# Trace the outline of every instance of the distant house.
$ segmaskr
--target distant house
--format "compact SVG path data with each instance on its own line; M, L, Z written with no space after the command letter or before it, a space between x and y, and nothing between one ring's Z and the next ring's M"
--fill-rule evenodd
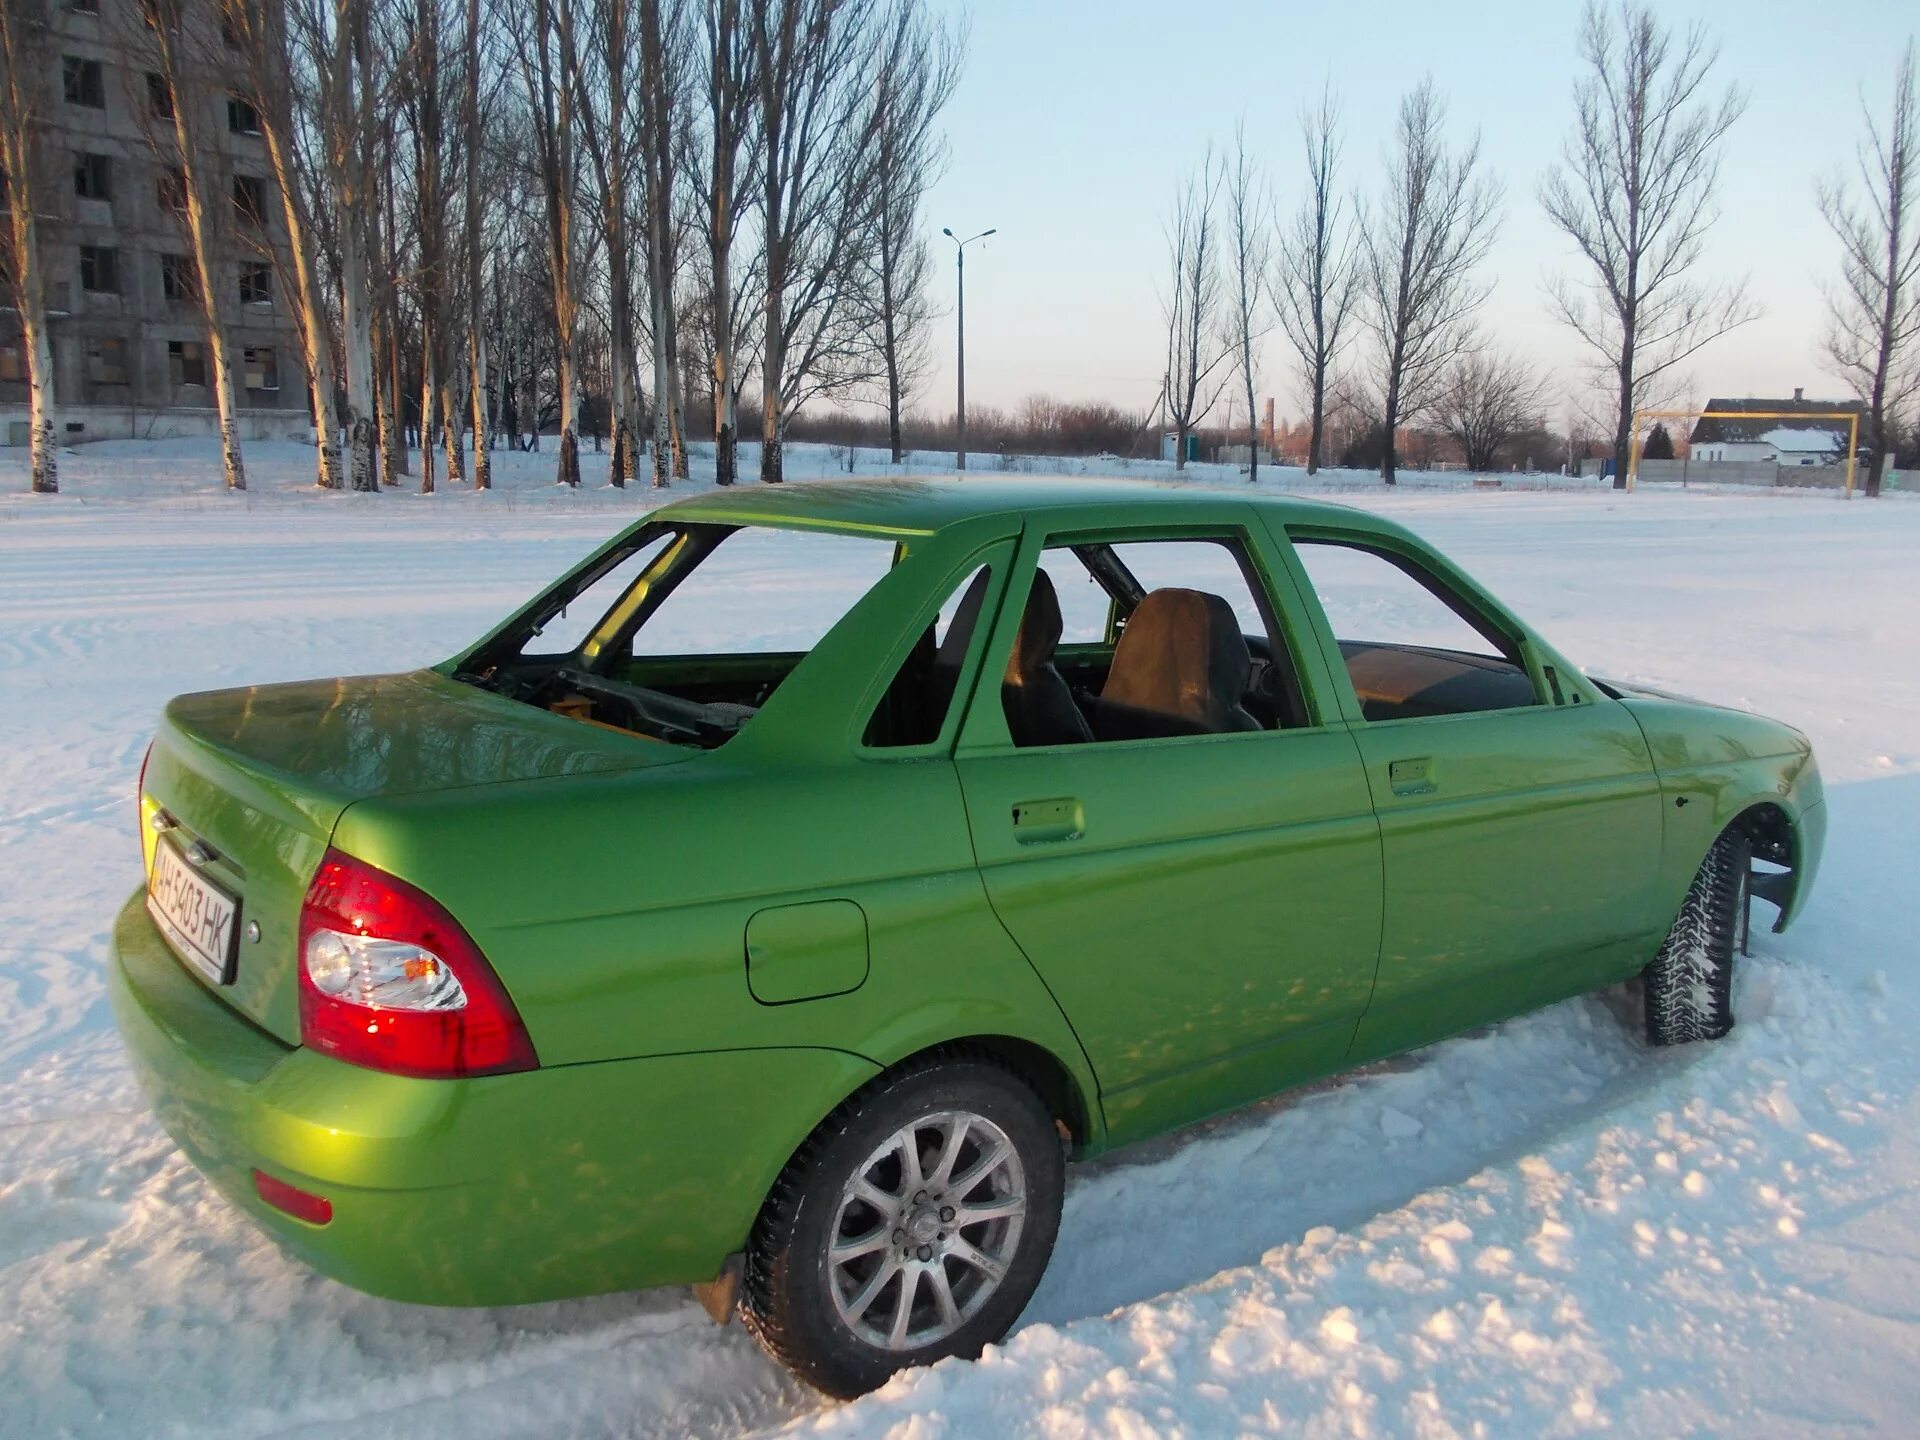
M1854 413L1864 420L1867 407L1858 400L1808 400L1798 387L1790 399L1760 397L1711 399L1705 409L1716 412L1741 412L1734 418L1707 417L1697 420L1690 434L1692 461L1768 462L1784 466L1819 466L1845 459L1850 427L1844 419L1815 417ZM1788 418L1761 418L1771 412Z

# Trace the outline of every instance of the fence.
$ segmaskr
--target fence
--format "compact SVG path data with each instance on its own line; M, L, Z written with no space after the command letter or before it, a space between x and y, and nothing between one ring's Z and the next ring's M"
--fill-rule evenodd
M1769 488L1821 488L1844 489L1847 472L1844 464L1807 466L1766 461L1705 461L1685 459L1662 460L1641 458L1636 482L1640 484L1723 484ZM1582 474L1599 474L1609 462L1591 459L1580 462ZM1864 464L1855 476L1856 489L1865 484ZM1888 476L1886 488L1898 488L1897 472Z

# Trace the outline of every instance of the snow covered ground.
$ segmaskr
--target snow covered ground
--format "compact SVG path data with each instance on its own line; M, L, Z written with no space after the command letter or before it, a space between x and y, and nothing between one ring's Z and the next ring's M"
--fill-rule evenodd
M19 450L0 454L0 1436L744 1436L1232 1435L1911 1434L1920 1385L1920 958L1910 911L1920 864L1920 503L1795 493L1616 493L1574 481L1518 495L1435 476L1392 496L1350 474L1331 486L1428 534L1593 670L1755 708L1806 728L1828 779L1832 832L1820 887L1793 933L1757 938L1728 1042L1658 1054L1645 1049L1625 991L1572 1002L1078 1169L1053 1266L1020 1330L983 1360L911 1375L850 1406L824 1405L676 1291L500 1311L434 1311L375 1301L287 1261L202 1184L144 1112L119 1055L100 984L108 920L139 874L132 825L134 776L154 714L171 693L226 684L407 666L439 658L656 497L606 488L602 457L579 493L553 489L550 455L505 457L495 495L316 495L297 448L250 446L254 491L222 495L209 445L99 445L64 457L63 497L26 497ZM818 450L796 470L842 463Z

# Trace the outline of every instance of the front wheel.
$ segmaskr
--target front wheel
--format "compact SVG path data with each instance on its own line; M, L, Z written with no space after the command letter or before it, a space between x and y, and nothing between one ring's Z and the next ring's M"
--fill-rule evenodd
M1063 1147L1046 1108L1018 1077L987 1059L932 1060L882 1077L839 1107L791 1161L762 1211L748 1249L742 1292L742 1318L770 1354L814 1387L847 1398L875 1388L897 1370L957 1355L972 1357L1005 1334L1024 1309L1046 1266L1058 1227L1064 1181Z
M1663 1046L1719 1038L1732 1029L1732 979L1736 952L1744 948L1752 862L1751 838L1736 829L1723 833L1706 856L1689 889L1678 916L1658 955L1644 971L1645 1019L1650 1043Z

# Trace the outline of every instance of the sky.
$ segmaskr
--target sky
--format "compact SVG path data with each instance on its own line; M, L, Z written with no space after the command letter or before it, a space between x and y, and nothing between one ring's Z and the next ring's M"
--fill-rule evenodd
M934 364L915 403L948 414L954 401L954 248L939 232L999 231L966 251L969 402L1011 407L1034 392L1149 409L1159 393L1164 214L1182 174L1241 120L1285 211L1298 203L1304 173L1297 114L1329 78L1344 100L1347 182L1369 193L1380 189L1383 149L1400 96L1430 72L1449 101L1453 136L1481 133L1484 163L1505 185L1504 219L1485 272L1494 289L1482 318L1497 342L1556 374L1556 397L1590 396L1571 336L1549 316L1544 287L1574 257L1537 202L1538 181L1558 156L1573 120L1578 0L1351 0L1334 6L1258 0L977 0L950 10L971 17L967 69L945 116L951 161L930 192L925 219L938 251ZM1712 394L1842 396L1846 386L1822 367L1823 289L1835 272L1837 251L1814 206L1815 178L1851 163L1863 131L1861 95L1886 110L1898 48L1920 25L1920 7L1883 0L1657 4L1670 24L1703 23L1721 46L1717 77L1744 90L1749 106L1724 145L1718 211L1701 269L1747 279L1764 317L1701 351L1688 367L1695 404ZM1267 347L1262 388L1285 418L1302 413L1298 376L1276 335Z

